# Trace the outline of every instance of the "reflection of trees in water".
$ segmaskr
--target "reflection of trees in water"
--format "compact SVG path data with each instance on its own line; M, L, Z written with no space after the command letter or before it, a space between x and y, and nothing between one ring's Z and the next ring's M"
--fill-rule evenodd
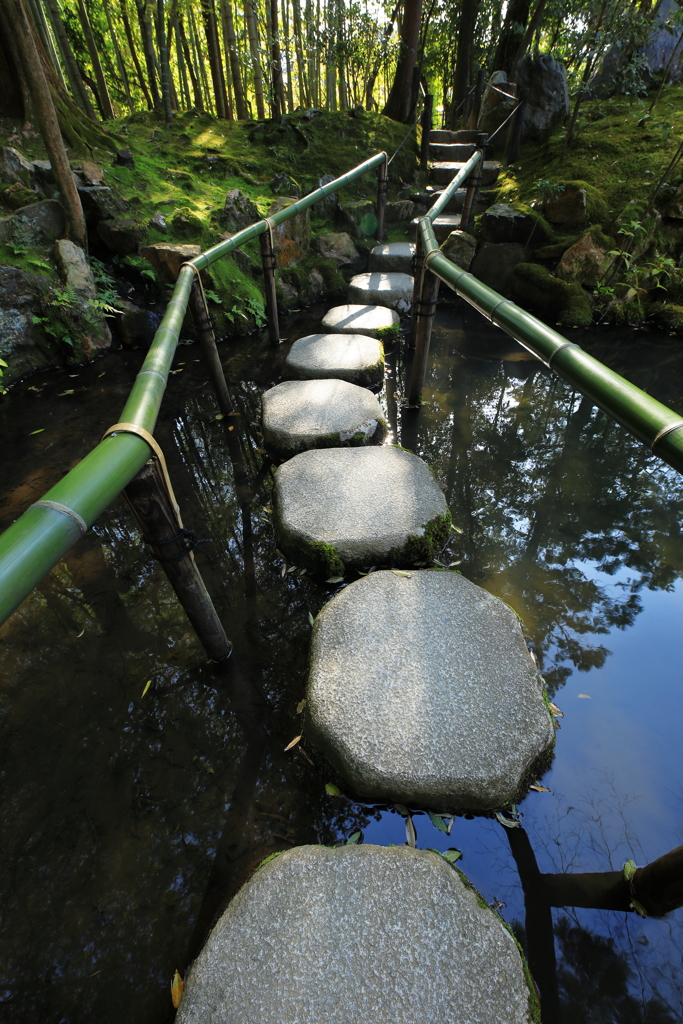
M438 370L442 382L422 415L418 450L445 482L455 524L463 531L453 546L462 553L464 573L510 603L521 615L552 692L570 675L572 666L583 671L603 664L609 651L595 638L631 624L641 608L641 589L670 589L683 568L683 543L680 526L683 509L683 482L624 430L554 376L531 368L523 380L511 378L504 365L466 360L452 353ZM595 576L621 576L615 583L603 584Z

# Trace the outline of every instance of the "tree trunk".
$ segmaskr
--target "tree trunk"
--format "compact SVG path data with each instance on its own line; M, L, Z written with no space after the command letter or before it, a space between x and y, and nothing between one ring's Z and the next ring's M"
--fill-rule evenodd
M284 4L282 8L284 39L284 49L285 63L287 74L287 83L286 87L287 99L287 110L291 112L295 108L293 86L292 63L290 48L291 37L290 32L289 7L288 0L284 0Z
M457 53L454 80L454 88L451 115L451 128L455 129L457 120L461 113L460 108L465 101L467 94L471 75L472 63L472 52L474 33L477 17L479 0L462 0L462 4L457 35Z
M503 70L510 76L516 54L524 37L529 15L531 0L510 0L502 30L495 53L493 64L493 70Z
M272 99L273 116L278 116L286 111L286 103L282 71L282 58L279 40L279 27L278 0L270 0L271 24L271 61L273 101Z
M78 11L95 77L97 84L97 90L104 119L114 119L114 113L110 98L104 73L87 12L83 0L78 0Z
M294 36L296 59L299 79L298 84L299 103L304 106L311 106L311 100L308 83L308 78L303 50L300 0L292 0Z
M422 0L405 0L404 16L401 28L401 45L394 80L382 114L394 120L406 123L410 117L412 102L413 73L416 64L422 8Z
M164 10L164 0L157 0L157 45L159 53L159 58L161 78L162 104L165 122L169 124L173 122L170 91L170 73Z
M526 31L512 62L512 69L513 77L516 68L522 58L526 53L532 40L534 34L540 26L541 19L548 0L538 0L536 8Z
M63 58L72 92L76 101L90 119L96 121L97 117L91 101L83 83L74 54L68 39L64 25L61 19L56 0L46 0L47 7L53 29Z
M232 4L232 0L222 0L221 7L226 57L230 65L235 98L236 114L238 120L244 120L248 117L241 77L240 62L237 50Z
M161 100L158 88L151 26L145 0L135 0L138 14L138 18L150 89L155 110L161 110Z
M265 112L262 75L260 63L259 48L259 42L253 0L244 0L244 11L252 60L252 66L254 77L254 92L258 119L265 120Z
M117 40L113 22L109 9L109 5L105 2L104 9L110 36L114 49L118 68L126 98L127 105L131 114L134 112L134 105L131 94L129 81L122 54Z
M185 59L193 90L195 107L200 111L204 111L204 104L201 86L199 79L195 71L194 64L185 32L183 22L179 18L178 25L178 29L184 52Z
M209 63L213 85L216 110L218 118L227 120L227 107L224 77L216 24L215 10L213 0L204 0L202 8L209 58Z
M203 94L208 112L213 113L215 109L206 73L206 62L202 56L203 52L200 44L199 35L197 24L194 14L193 7L188 8L191 38L195 64L202 82Z
M126 7L126 0L120 0L121 14L130 54L133 62L140 87L148 107L148 109L153 109L153 103L137 53L137 49ZM54 2L54 0L48 0L48 2Z
M12 30L29 88L37 121L58 187L66 218L67 237L82 248L87 248L85 219L64 145L49 86L43 71L41 59L21 0L3 0L6 16Z

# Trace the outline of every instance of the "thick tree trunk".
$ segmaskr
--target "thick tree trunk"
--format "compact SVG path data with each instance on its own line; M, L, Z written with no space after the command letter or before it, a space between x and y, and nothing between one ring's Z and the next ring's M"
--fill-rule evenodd
M510 0L502 30L496 50L493 62L493 70L503 70L509 75L512 71L513 62L523 38L528 20L531 0Z
M470 81L472 66L472 52L474 33L478 12L479 0L462 0L462 4L457 35L457 53L454 80L454 88L451 115L451 128L455 129L457 120L462 112L460 108L465 101Z
M254 92L258 119L265 119L265 111L262 74L260 65L259 44L255 13L253 4L255 0L244 0L244 11L251 55L254 80Z
M422 0L405 0L403 23L401 29L401 45L394 80L382 114L398 122L406 122L411 118L413 74L416 64L422 8Z
M97 84L97 90L104 119L114 119L114 114L104 73L89 19L83 0L78 0L78 11L95 77Z
M240 64L235 33L233 12L231 0L222 0L221 7L226 57L230 65L235 98L236 114L238 120L246 120L248 116L241 76Z
M64 25L61 19L56 0L46 0L47 7L54 33L67 70L67 74L73 95L79 105L91 120L96 121L97 117L88 93L83 83L74 54L69 42Z

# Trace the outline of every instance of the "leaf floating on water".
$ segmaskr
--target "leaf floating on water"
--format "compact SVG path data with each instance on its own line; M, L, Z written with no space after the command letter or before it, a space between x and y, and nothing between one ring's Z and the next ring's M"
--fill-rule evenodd
M82 637L84 635L86 626L84 626L80 633L76 636L76 639L78 639Z
M263 507L262 511L268 514L272 514L272 509L267 507Z
M564 715L557 705L552 702L549 702L549 706L553 717L564 717Z
M532 784L529 788L532 790L539 792L552 792L549 788L536 784Z
M623 871L625 880L630 881L634 876L637 870L637 864L632 860L628 860L624 865Z
M224 414L222 413L217 413L214 418L216 421L220 421L224 419Z
M141 699L144 698L150 687L152 682L151 678L150 680L148 680L143 690L141 697Z
M307 703L306 699L302 699L297 705L296 712L298 714L300 714L303 710Z
M411 578L412 574L404 570L395 569L390 570L397 576L407 578Z
M313 626L315 621L314 617L310 611L309 610L308 617L309 623L312 627Z
M284 554L278 549L275 549L275 554L277 555L284 560L285 558Z
M398 803L393 805L393 809L395 810L404 817L408 817L410 814L409 810L402 804Z
M337 796L341 795L341 790L333 783L326 783L325 788L326 792L331 796Z
M645 907L638 901L634 897L631 901L629 905L643 918L647 918L648 913Z
M357 844L361 841L362 837L362 831L357 831L352 833L346 841L346 845L352 845Z
M183 992L184 984L183 980L178 971L176 969L171 986L171 995L173 1007L176 1009L179 1007Z
M302 735L298 735L284 748L285 752L288 751L298 744L302 737Z
M446 568L446 567L445 563L438 559L433 557L432 562L432 563L444 568Z
M284 563L281 569L281 578L282 576L283 578L287 571L287 567L286 563Z
M452 568L461 564L462 564L462 560L458 560L453 562L449 563L448 568Z
M589 695L581 693L577 695L579 696L577 697L587 699L591 699L593 698Z
M71 390L66 390L60 393L59 393L58 397L60 397L73 394L74 393L74 389L69 389Z
M443 819L435 814L431 811L428 812L430 820L435 827L440 831L447 834L448 830L448 826Z
M296 571L297 567L298 566L292 565L287 569L287 573L291 573Z
M443 853L442 855L449 863L453 864L462 857L462 852L456 849L452 849Z
M462 529L454 525L452 525L451 530L459 534L460 534L464 533Z
M342 582L344 578L345 577L339 576L335 577L333 577L326 580L326 583L335 583Z
M411 817L409 814L406 820L406 829L407 845L412 848L416 848L416 841L417 837L415 828Z
M505 817L497 811L495 816L498 821L503 825L508 828L520 827L520 820L513 820Z
M44 431L45 428L39 428L39 429L32 431L29 436L32 436L40 433Z

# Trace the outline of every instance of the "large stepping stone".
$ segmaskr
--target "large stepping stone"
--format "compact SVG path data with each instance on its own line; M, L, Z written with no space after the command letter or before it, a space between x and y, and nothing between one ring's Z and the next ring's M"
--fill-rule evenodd
M283 377L287 379L333 379L345 380L363 387L377 387L384 382L384 350L381 342L364 334L325 333L306 336L297 340L292 346L283 366Z
M429 149L429 159L435 161L454 162L452 161L465 162L470 158L473 153L475 148L473 144L469 143L448 143L430 142Z
M372 249L369 257L368 268L370 272L400 272L410 275L412 274L412 261L415 254L415 245L407 242L380 244Z
M466 161L446 162L442 161L438 161L431 164L429 168L429 177L432 182L443 185L449 184L460 170L465 166ZM501 168L501 163L498 161L485 161L482 170L482 185L485 186L495 183Z
M214 928L187 978L175 1024L390 1024L527 1024L538 1017L538 1001L527 984L522 957L513 938L498 917L439 853L408 848L355 845L332 849L309 845L288 850L261 866L234 898Z
M314 625L307 697L307 736L360 798L396 802L443 811L480 811L501 808L525 788L532 766L540 771L548 762L555 729L542 694L543 681L528 651L515 614L499 600L455 572L419 570L405 576L385 571L375 572L348 586L322 609Z
M308 449L380 444L386 435L387 427L381 406L372 392L343 380L325 379L317 380L283 382L262 395L262 420L264 443L268 451L279 458L289 458Z
M390 272L369 272L353 276L349 285L348 297L350 302L383 305L396 310L400 313L408 311L412 305L413 283L413 278L406 273Z
M397 332L400 324L400 318L396 312L385 306L369 305L346 304L330 308L322 320L322 327L327 331L336 333L365 334L371 337L381 339L388 334L393 334Z
M442 492L436 483L428 466L416 456L399 448L385 446L378 448L343 448L307 451L298 455L275 471L275 531L278 548L294 563L331 576L342 574L345 566L398 565L431 559L445 542L450 528L450 515Z

